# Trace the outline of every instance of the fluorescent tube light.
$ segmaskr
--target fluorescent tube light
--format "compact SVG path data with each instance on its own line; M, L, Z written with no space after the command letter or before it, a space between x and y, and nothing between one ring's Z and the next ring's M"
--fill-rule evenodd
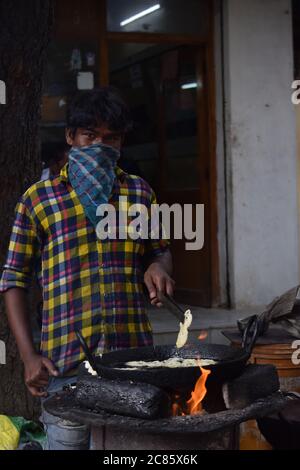
M197 82L189 82L191 83L186 83L182 85L181 84L181 89L185 90L188 89L197 88L198 85Z
M122 21L120 24L120 26L124 26L136 20L153 12L159 9L160 9L160 4L155 4L155 5L134 15L131 17Z

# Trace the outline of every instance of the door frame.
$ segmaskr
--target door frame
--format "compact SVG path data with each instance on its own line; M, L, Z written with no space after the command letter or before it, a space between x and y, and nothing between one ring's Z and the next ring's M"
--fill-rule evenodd
M183 34L174 34L134 32L112 32L107 30L107 9L106 0L99 0L99 35L98 39L99 45L99 77L100 85L104 86L109 84L109 71L108 46L110 42L122 43L126 42L139 43L148 43L181 45L186 44L201 45L205 48L206 62L207 67L206 74L208 78L207 83L207 89L208 93L207 102L207 127L208 137L209 179L210 209L209 217L210 251L210 274L211 296L211 307L220 305L221 294L220 279L220 266L218 232L218 199L216 138L217 140L216 117L216 88L215 65L214 49L215 45L214 37L215 29L214 21L215 13L215 7L214 2L207 0L209 5L209 26L207 36L194 36Z

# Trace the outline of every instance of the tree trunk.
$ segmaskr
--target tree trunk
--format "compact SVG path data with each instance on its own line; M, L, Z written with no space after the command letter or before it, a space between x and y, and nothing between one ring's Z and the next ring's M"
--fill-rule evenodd
M4 81L6 86L6 105L0 104L0 218L1 224L0 255L1 267L5 261L14 215L14 207L21 194L35 181L39 179L41 168L39 154L39 122L43 72L53 18L52 0L0 0L0 16L1 20L0 35L0 80ZM26 390L23 377L23 367L17 351L15 342L9 329L1 297L0 312L0 340L4 341L6 346L6 365L0 364L0 414L25 416L32 419L37 409L37 404Z

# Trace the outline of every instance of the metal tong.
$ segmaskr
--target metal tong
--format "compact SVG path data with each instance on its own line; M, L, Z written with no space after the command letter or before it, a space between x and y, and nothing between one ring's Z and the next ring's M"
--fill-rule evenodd
M158 291L157 296L158 300L182 323L184 323L185 319L185 315L184 317L185 312L177 303L174 299L167 294L164 294L160 291Z
M97 365L95 359L90 350L86 342L86 341L79 330L75 330L75 333L85 354L86 358L89 362L92 368L98 373L97 369Z

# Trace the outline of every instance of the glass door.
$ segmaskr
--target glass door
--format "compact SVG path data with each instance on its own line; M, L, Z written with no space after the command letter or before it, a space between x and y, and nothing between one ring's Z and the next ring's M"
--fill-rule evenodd
M134 128L125 143L121 164L125 170L138 174L148 181L157 193L159 203L165 202L169 204L179 203L182 207L186 204L205 204L206 226L209 220L208 136L207 97L204 48L200 45L187 45L136 43L113 43L109 48L110 83L122 91L132 110L134 121ZM178 300L209 305L211 300L210 281L210 263L209 236L207 231L206 244L201 251L185 251L185 240L172 240L172 252L174 260L174 275Z

